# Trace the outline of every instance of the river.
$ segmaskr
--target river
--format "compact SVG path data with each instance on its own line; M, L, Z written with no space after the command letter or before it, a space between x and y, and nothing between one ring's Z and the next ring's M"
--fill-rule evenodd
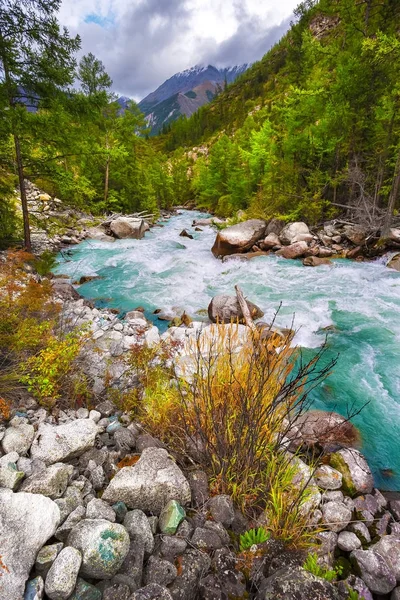
M334 410L345 415L349 405L358 408L368 402L367 407L353 421L362 434L362 449L373 471L376 485L383 489L400 490L400 274L385 267L383 262L359 263L346 260L334 260L331 266L305 267L299 262L272 256L255 258L250 261L232 260L224 263L214 258L210 250L216 235L215 229L204 227L202 232L195 232L191 226L193 219L204 215L191 211L182 211L178 215L154 228L141 240L119 240L113 243L89 240L73 247L68 255L60 255L56 272L67 274L76 279L84 275L100 275L102 279L91 281L79 287L79 292L85 297L95 299L98 305L117 308L124 312L140 306L145 308L146 316L162 329L167 325L152 314L155 309L179 307L195 318L198 311L202 314L213 296L220 293L234 294L234 284L239 283L246 296L261 307L265 314L264 321L271 320L278 306L282 303L276 322L282 327L290 327L294 316L297 343L308 358L322 344L328 331L328 352L331 357L339 353L338 363L328 380L312 392L315 407L325 410ZM194 236L193 240L178 235L185 227Z

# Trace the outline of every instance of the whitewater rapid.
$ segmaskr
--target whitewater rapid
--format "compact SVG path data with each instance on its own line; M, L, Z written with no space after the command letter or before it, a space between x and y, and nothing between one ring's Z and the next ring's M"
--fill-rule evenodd
M332 357L339 353L338 363L330 378L312 393L316 407L345 414L348 406L360 407L368 402L368 406L354 420L362 435L364 452L374 472L376 484L385 489L400 489L400 274L387 268L382 261L363 263L341 260L333 261L331 266L303 267L300 261L292 261L273 256L255 258L250 261L232 260L225 262L215 259L210 251L217 233L210 226L197 233L191 226L193 219L204 215L190 211L183 212L154 228L141 240L119 240L113 243L90 240L72 248L68 255L60 255L57 272L69 275L74 280L84 275L97 275L103 277L78 287L84 297L95 299L99 305L117 308L123 312L142 306L157 326L166 327L152 314L156 308L169 309L180 308L200 320L212 296L222 293L234 294L234 284L239 284L248 298L260 306L265 313L264 321L270 321L281 303L276 323L283 327L290 327L294 318L297 344L304 348L305 356L310 357L323 343L328 330L328 354ZM193 240L178 235L185 228L194 236Z

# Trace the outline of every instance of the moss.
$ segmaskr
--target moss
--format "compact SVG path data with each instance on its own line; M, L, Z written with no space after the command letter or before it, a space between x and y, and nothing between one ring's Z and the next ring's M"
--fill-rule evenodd
M330 465L341 473L343 477L342 488L347 493L352 497L356 495L357 491L352 479L351 473L347 464L341 455L337 453L331 455L330 461Z

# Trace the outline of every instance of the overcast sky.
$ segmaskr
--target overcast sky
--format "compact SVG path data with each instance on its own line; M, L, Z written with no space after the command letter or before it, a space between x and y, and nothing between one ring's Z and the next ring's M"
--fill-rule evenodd
M59 17L60 23L68 27L72 35L78 32L82 39L82 53L86 54L90 51L102 60L113 81L113 89L119 93L140 100L177 72L198 64L205 65L210 64L223 67L258 60L288 29L293 10L300 0L63 0Z

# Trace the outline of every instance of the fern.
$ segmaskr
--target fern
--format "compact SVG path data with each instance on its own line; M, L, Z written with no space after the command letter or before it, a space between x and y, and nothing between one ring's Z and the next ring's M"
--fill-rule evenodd
M239 546L241 552L242 552L251 548L251 546L260 544L266 542L270 537L270 533L266 531L263 527L258 527L260 528L254 529L254 528L247 531L244 534L240 535L240 539Z

